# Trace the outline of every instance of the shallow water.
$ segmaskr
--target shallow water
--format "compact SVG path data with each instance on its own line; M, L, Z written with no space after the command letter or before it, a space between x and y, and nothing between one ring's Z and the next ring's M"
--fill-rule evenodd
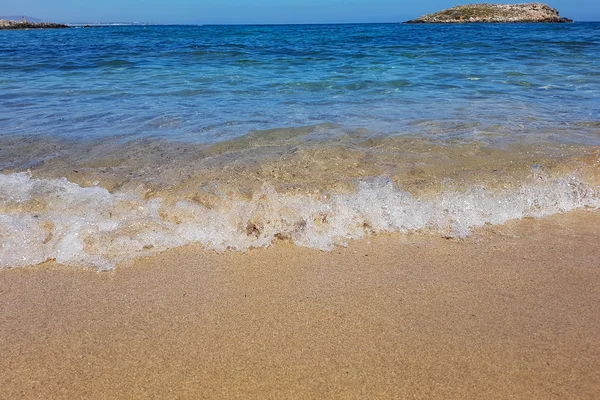
M380 232L425 232L462 237L478 226L531 216L538 217L583 207L600 208L600 23L574 24L457 25L189 26L108 27L88 29L0 32L0 231L0 268L33 265L52 258L66 264L111 268L121 261L194 242L219 250L264 247L279 239L324 250L353 239Z
M0 33L0 111L3 134L39 134L76 138L117 136L166 138L205 143L219 142L257 130L331 123L377 132L431 134L446 137L478 137L482 135L535 135L539 129L569 127L568 139L598 143L599 139L584 123L597 123L600 98L600 22L599 23L427 26L394 24L370 25L266 26L160 26L6 32Z

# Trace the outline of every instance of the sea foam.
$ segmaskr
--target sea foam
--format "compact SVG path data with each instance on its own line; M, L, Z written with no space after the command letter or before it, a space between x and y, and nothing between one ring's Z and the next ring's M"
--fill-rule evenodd
M393 184L388 178L377 178L360 182L355 193L310 195L295 195L279 193L267 183L248 200L225 199L212 209L187 200L167 201L159 198L146 200L132 193L111 193L100 186L82 187L65 179L35 179L26 173L0 174L0 269L35 265L51 259L66 265L95 267L99 270L112 269L120 262L192 243L200 243L208 249L223 251L230 249L239 251L268 246L278 239L290 240L297 245L328 251L336 245L345 245L348 240L379 233L428 231L458 237L468 236L473 229L488 224L501 224L509 220L527 217L540 217L584 207L600 208L598 191L575 176L550 177L536 170L519 188L493 192L482 186L475 186L465 191L449 191L427 198L416 197Z

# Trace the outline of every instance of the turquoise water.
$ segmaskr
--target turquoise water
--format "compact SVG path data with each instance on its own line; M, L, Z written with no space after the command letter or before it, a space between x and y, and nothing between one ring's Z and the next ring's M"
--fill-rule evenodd
M597 125L592 133L588 124L600 120L600 23L567 24L457 25L404 25L228 26L131 26L39 31L0 32L0 134L37 134L76 138L105 137L125 135L130 138L157 137L203 143L227 140L257 130L331 123L378 132L409 133L472 137L491 127L503 136L535 134L537 130L568 127L570 139L598 144Z
M377 233L432 234L464 238L483 226L528 217L538 218L582 208L600 209L600 23L565 24L221 26L126 26L56 30L0 31L0 269L29 266L52 260L68 265L110 269L122 262L196 242L208 249L246 251L283 240L324 251Z

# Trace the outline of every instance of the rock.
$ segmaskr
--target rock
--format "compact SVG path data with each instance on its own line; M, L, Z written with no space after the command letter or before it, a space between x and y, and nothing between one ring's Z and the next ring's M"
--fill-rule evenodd
M65 28L69 28L68 25L53 23L46 23L42 22L38 23L31 22L24 20L17 21L13 20L0 20L0 30L6 30L29 29L50 29Z
M431 14L425 15L405 23L520 23L524 22L533 23L559 23L574 22L571 20L560 16L557 10L547 5L540 3L527 3L510 5L508 4L493 4L483 3L477 4L461 5Z

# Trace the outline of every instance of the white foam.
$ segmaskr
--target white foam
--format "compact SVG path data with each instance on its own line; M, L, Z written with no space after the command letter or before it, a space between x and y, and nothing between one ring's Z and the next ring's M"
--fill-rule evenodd
M111 193L101 187L81 187L64 179L35 179L24 173L0 175L0 268L34 265L52 259L67 265L93 266L100 270L114 268L116 263L191 243L202 243L206 248L221 251L229 249L244 251L250 248L268 246L279 237L287 238L298 245L324 250L373 233L428 230L461 237L468 236L472 229L487 224L499 224L526 216L541 217L582 207L600 208L598 192L575 177L550 178L535 170L531 178L518 189L492 193L483 187L475 187L465 192L446 192L433 199L420 199L402 190L383 178L360 183L357 192L352 194L331 194L327 196L303 196L278 193L267 184L248 201L225 201L214 210L186 201L179 201L173 206L167 206L159 199L147 201L128 193Z

